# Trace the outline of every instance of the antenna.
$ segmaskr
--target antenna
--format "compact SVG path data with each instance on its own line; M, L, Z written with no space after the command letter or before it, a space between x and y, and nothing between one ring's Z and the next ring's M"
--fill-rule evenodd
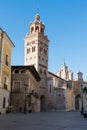
M39 2L40 1L36 0L35 4L36 2L36 14L39 14Z
M37 12L39 15L39 8L37 8Z

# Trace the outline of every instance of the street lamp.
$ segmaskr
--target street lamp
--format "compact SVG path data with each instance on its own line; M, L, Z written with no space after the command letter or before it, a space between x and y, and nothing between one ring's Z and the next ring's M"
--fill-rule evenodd
M55 108L54 108L56 112L57 106L57 89L55 87Z
M26 102L27 100L26 91L27 93L27 87L28 87L25 83L24 85L24 92L25 90L24 94L25 93L24 106L24 114L26 114L27 110Z
M81 83L81 115L85 114L84 113L83 102L83 88L82 90L83 85Z

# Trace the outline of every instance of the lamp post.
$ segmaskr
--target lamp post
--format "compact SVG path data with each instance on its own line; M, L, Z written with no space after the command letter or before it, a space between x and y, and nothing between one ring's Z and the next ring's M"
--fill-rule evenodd
M83 85L81 83L81 115L85 114L84 113L83 102L83 88L82 90Z
M56 113L57 105L57 89L55 89L55 111Z
M27 110L26 102L27 100L26 101L27 95L26 97L27 87L28 87L25 83L24 86L24 92L25 90L24 95L25 93L24 97L25 95L24 99L25 97L24 102L24 114L26 114Z

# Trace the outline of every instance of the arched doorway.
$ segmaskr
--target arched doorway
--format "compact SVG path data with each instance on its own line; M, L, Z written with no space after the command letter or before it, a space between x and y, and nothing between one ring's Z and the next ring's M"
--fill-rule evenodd
M42 112L46 110L45 107L45 96L43 95L41 95L40 100L40 111L42 111Z
M78 99L76 95L75 100L75 109L78 110L79 110L79 97Z

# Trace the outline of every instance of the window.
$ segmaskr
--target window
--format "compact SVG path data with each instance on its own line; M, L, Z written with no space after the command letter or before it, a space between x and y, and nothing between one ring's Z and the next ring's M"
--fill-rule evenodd
M36 30L36 32L39 32L39 27L37 25Z
M46 71L44 69L44 73L46 76Z
M5 61L5 65L9 66L8 65L8 55L6 53Z
M21 73L25 73L25 70L22 70Z
M35 52L36 48L35 46L33 47L32 48L32 52Z
M14 82L14 92L20 92L20 82Z
M31 43L27 43L27 47L29 44Z
M41 32L44 33L44 29L42 28L41 27Z
M3 99L3 108L5 108L6 100L5 96Z
M44 49L44 54L47 55L47 51L48 50Z
M42 58L42 64L44 64L44 58Z
M34 27L31 28L31 34L34 30Z
M46 64L48 61L49 60L46 60Z
M42 69L40 69L40 74L42 74Z
M5 75L4 80L4 89L7 89L8 81L8 79Z
M27 50L27 55L28 53L28 48Z
M49 85L49 91L51 94L51 85Z
M36 49L34 45L34 53Z
M32 53L34 51L32 46Z
M27 54L30 53L30 48L27 49Z
M60 97L61 95L62 94L57 95Z
M41 53L43 49L40 47L40 49L39 47L40 51Z
M33 57L30 57L30 61L32 58Z
M40 60L40 55L39 58Z
M15 73L19 73L19 70L15 70Z

